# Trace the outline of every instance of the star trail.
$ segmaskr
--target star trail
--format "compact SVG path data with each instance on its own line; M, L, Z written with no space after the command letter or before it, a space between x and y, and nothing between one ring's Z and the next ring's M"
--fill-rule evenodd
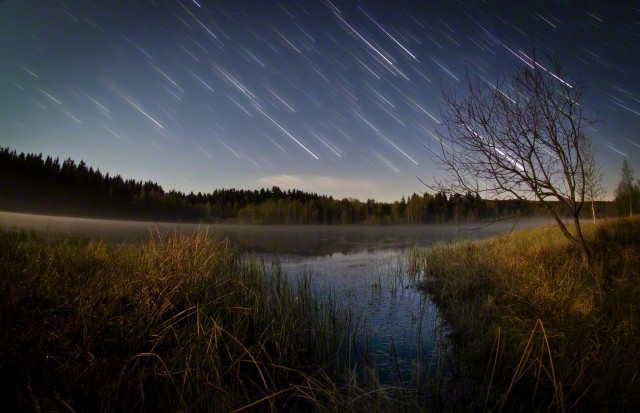
M630 2L469 2L323 1L91 0L4 0L0 6L0 145L21 151L81 160L103 171L135 179L156 181L168 190L210 192L217 188L253 189L275 185L341 197L390 201L426 189L417 177L427 182L440 173L431 163L430 150L439 146L433 132L441 117L442 89L463 93L466 74L477 75L490 84L519 64L534 65L529 56L533 42L538 50L556 52L565 66L565 83L585 80L589 86L584 108L602 121L588 131L596 147L610 198L626 157L640 174L640 7ZM534 64L545 71L543 62Z

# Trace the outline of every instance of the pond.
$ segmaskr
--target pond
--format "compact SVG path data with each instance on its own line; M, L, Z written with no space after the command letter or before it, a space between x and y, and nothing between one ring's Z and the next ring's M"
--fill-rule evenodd
M405 262L407 250L396 248L369 248L359 250L353 249L348 252L338 252L321 256L267 253L255 255L267 265L276 262L288 276L294 278L307 277L315 287L319 295L333 299L348 308L359 329L352 343L351 367L361 373L365 365L369 370L367 374L373 373L382 384L398 384L398 380L406 381L427 371L432 357L437 350L444 350L446 342L437 340L442 337L437 309L427 296L415 288L414 279L407 272Z
M353 338L351 366L361 372L366 367L384 384L396 384L421 377L434 367L442 351L448 351L437 309L427 296L415 288L415 279L407 271L406 258L413 248L427 246L435 241L482 237L511 230L514 226L514 222L504 222L473 231L474 225L368 226L279 226L211 225L206 227L212 235L224 237L263 263L266 267L279 266L291 280L305 277L311 281L320 296L330 297L348 308L359 327L359 333ZM137 242L147 239L156 228L162 231L182 230L194 231L204 226L195 224L137 222L21 214L0 211L0 226L107 240L116 243ZM549 224L550 220L520 221L515 228L531 227Z

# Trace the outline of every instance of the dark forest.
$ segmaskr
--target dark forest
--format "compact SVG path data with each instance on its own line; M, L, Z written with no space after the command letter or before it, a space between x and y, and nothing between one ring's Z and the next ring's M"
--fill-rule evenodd
M479 194L414 193L392 203L369 199L365 202L353 198L335 199L329 196L295 190L282 190L277 187L257 190L229 189L216 189L209 193L185 193L174 190L165 191L157 182L126 179L119 175L111 175L89 166L82 160L78 163L69 158L61 162L59 158L33 154L18 153L10 148L0 148L0 209L25 212L88 217L185 222L227 222L231 223L304 225L309 224L334 225L369 224L432 224L486 221L520 215L528 217L545 216L533 203L504 200L499 201L482 199ZM608 215L613 208L610 202L598 202L599 215Z

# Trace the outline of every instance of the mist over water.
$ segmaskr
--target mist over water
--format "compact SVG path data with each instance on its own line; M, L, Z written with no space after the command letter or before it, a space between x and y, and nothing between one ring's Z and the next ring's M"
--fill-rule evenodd
M201 224L112 220L26 214L0 211L0 227L9 229L32 230L37 232L101 240L117 243L130 243L147 241L153 233L165 234L174 231L195 231L205 229L212 235L228 238L231 243L251 252L266 252L282 254L313 255L321 256L339 253L347 254L362 251L372 251L388 249L400 249L416 246L425 246L437 241L474 238L479 238L520 229L553 224L551 219L528 219L501 221L479 229L485 223L431 225L347 226L327 226L311 225L307 226L212 224Z
M437 309L429 297L416 289L406 267L406 255L411 248L445 240L477 238L524 228L552 224L551 220L528 220L499 222L478 230L479 224L458 225L380 226L266 226L244 225L208 225L108 220L48 216L0 212L0 226L10 229L29 230L55 235L66 235L117 243L133 243L146 241L153 233L168 234L174 231L195 231L205 229L212 235L225 238L261 262L267 268L281 268L294 283L304 277L311 282L320 298L335 299L348 308L363 333L353 338L351 345L353 352L352 367L361 372L364 366L374 371L382 383L393 384L426 375L437 352L448 351Z

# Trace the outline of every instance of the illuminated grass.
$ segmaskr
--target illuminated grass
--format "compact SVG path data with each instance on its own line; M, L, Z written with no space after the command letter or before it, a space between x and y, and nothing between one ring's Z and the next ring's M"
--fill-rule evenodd
M451 337L464 363L470 363L479 388L475 400L475 410L575 410L633 410L640 402L640 338L639 334L640 306L640 217L602 221L584 228L592 250L594 263L591 269L585 268L578 254L555 227L527 230L484 240L439 244L425 250L414 252L409 267L424 274L423 286L437 303L452 330Z
M416 379L394 385L380 385L374 365L368 365L366 319L352 312L330 293L318 293L307 276L295 282L286 277L277 263L268 268L255 259L234 250L224 241L202 231L195 234L153 232L146 243L123 245L2 230L0 236L0 403L5 411L313 411L407 411L435 411L427 394L443 395L442 376L426 375L419 370ZM443 363L436 357L433 361L434 370Z
M1 318L2 322L0 369L0 399L5 410L146 411L228 411L247 408L273 409L277 406L288 406L290 410L311 406L306 394L311 388L324 387L337 377L340 365L340 356L351 330L348 314L331 303L318 299L309 283L292 284L286 281L277 267L272 272L251 260L244 260L223 241L202 232L194 235L154 233L147 244L123 246L61 238L57 239L2 231L0 235Z

